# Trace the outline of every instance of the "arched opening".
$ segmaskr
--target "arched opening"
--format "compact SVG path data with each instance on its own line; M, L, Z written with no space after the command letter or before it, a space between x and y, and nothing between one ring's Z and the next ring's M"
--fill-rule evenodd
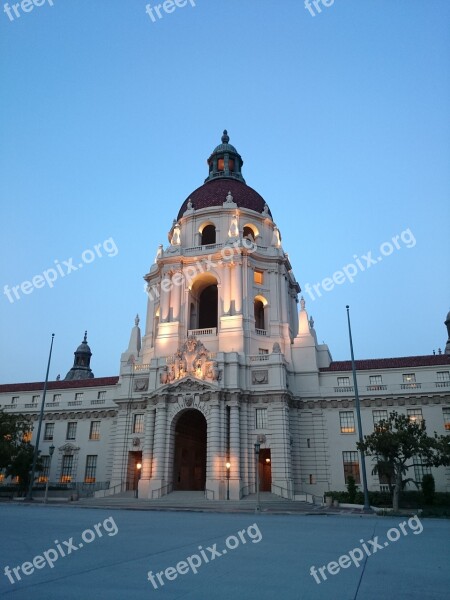
M199 299L199 329L217 327L218 321L218 291L217 284L212 284L205 288L201 293Z
M243 237L249 239L254 242L259 234L259 233L256 227L252 225L248 224L244 226L243 231Z
M216 279L211 273L204 273L196 278L192 285L190 290L189 307L189 330L217 328L218 324L218 288Z
M175 426L175 432L173 486L173 490L182 490L201 491L205 489L206 477L207 443L207 423L203 414L199 411L194 409L190 409L181 414Z
M254 309L255 325L256 329L265 330L265 321L264 306L263 302L259 299L255 299L254 304Z
M215 244L216 242L216 229L214 225L212 224L208 224L202 229L201 234L201 245Z

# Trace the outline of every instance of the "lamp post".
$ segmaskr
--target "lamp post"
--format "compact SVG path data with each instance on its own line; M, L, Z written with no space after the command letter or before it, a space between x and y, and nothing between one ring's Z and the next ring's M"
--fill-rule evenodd
M52 444L49 448L49 456L50 456L48 472L46 484L45 488L44 503L47 503L48 491L50 473L52 458L55 448L56 447Z
M227 462L226 464L227 476L227 500L230 500L230 492L229 494L230 488L230 469L231 465L230 462Z
M136 468L138 472L137 485L135 492L135 498L138 498L138 489L139 483L141 476L142 463L138 462L136 465Z
M46 395L48 382L49 371L50 367L53 343L55 335L54 332L52 335L47 367L46 376L44 385L42 402L40 412L36 441L34 449L33 460L31 472L28 492L26 498L27 502L32 500L32 489L34 481L37 460L39 452L39 448L40 436L43 418Z
M358 392L356 372L352 339L349 309L349 305L346 306L348 325L350 346L352 367L353 382L354 386L355 400L355 404L357 416L358 434L359 442L363 443L362 425L361 418L360 401ZM364 499L364 503L363 512L372 512L369 501L367 484L367 480L365 460L365 456L362 448L360 451L360 458L362 475Z
M260 444L259 442L255 442L254 447L255 451L255 455L256 481L256 495L257 499L256 502L255 513L259 513L260 511L260 496L259 469L259 462Z

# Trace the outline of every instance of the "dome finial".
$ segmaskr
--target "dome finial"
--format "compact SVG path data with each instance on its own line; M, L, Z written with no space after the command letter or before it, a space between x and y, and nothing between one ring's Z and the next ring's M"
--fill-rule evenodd
M230 139L228 135L228 133L226 129L223 132L223 134L221 140L223 144L228 144Z
M83 342L86 343L87 343L87 329L84 334L84 338Z

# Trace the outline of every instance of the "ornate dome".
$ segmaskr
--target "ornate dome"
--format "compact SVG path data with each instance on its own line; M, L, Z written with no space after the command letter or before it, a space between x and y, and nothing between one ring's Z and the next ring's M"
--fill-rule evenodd
M216 206L222 206L226 199L230 191L234 201L238 207L253 210L261 214L265 205L265 201L259 193L249 186L242 182L231 178L219 178L207 182L190 194L190 195L183 203L178 214L177 221L181 218L186 210L189 199L190 199L195 210Z
M192 203L192 207L196 210L216 206L222 206L230 192L238 207L252 210L259 213L263 212L266 203L260 194L246 184L241 172L243 161L235 147L230 144L227 130L225 130L222 137L221 142L214 150L208 160L209 174L204 184L191 193L183 203L177 217L178 221L186 211L189 199Z

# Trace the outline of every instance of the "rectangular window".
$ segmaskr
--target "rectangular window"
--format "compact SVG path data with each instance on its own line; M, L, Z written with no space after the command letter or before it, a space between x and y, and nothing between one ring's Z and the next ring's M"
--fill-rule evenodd
M83 392L78 392L80 393L75 393L75 401L82 401L83 399Z
M350 433L355 433L355 426L354 415L353 411L339 411L340 421L340 425L341 433L349 434Z
M450 407L444 407L443 410L444 426L445 430L450 431Z
M369 376L369 381L370 385L381 385L382 383L382 376L380 375L371 375L373 376Z
M45 441L51 441L53 440L54 432L54 423L46 423L45 425L44 438Z
M99 391L97 394L97 399L105 399L106 395L106 391Z
M267 355L269 354L269 350L267 349L259 348L258 350L258 354L261 355Z
M40 395L36 395L32 396L32 403L37 404L40 398Z
M258 285L263 285L263 279L264 279L262 271L255 270L254 273L254 283Z
M337 377L337 383L339 387L346 387L350 386L350 378L348 377Z
M144 414L135 414L134 417L133 424L133 428L132 432L135 433L143 433L144 431Z
M11 402L12 405L16 405L18 403L19 397L20 396L13 396Z
M100 438L100 421L92 421L90 425L90 430L89 439L92 440L99 440Z
M381 420L387 420L388 417L387 410L373 410L373 422L375 427Z
M347 483L348 477L352 475L355 480L356 484L360 484L360 475L358 455L357 451L343 451L343 457L344 477L345 483Z
M59 393L55 394L53 394L53 400L51 401L55 402L59 402L61 399L62 395Z
M86 458L86 463L84 483L95 483L96 479L97 456L98 455L88 455Z
M450 371L445 371L441 372L437 372L437 381L439 382L450 381Z
M60 482L63 483L71 483L73 476L72 470L73 472L73 459L74 459L73 455L64 455L62 459L62 466Z
M415 458L414 466L414 479L417 484L421 484L422 482L423 476L426 474L431 474L431 468L422 464L420 457Z
M47 482L49 478L50 460L50 456L48 455L44 455L40 457L42 464L43 468L39 475L38 480L39 483L45 483Z
M416 382L416 378L414 373L410 373L408 374L404 374L402 375L403 381L403 383L414 383Z
M418 408L420 409L407 409L407 414L410 421L422 422L423 418L422 413L422 409Z
M66 439L69 440L75 440L76 438L77 422L69 422L67 425L67 432Z
M267 409L256 409L256 429L263 429L267 428Z

